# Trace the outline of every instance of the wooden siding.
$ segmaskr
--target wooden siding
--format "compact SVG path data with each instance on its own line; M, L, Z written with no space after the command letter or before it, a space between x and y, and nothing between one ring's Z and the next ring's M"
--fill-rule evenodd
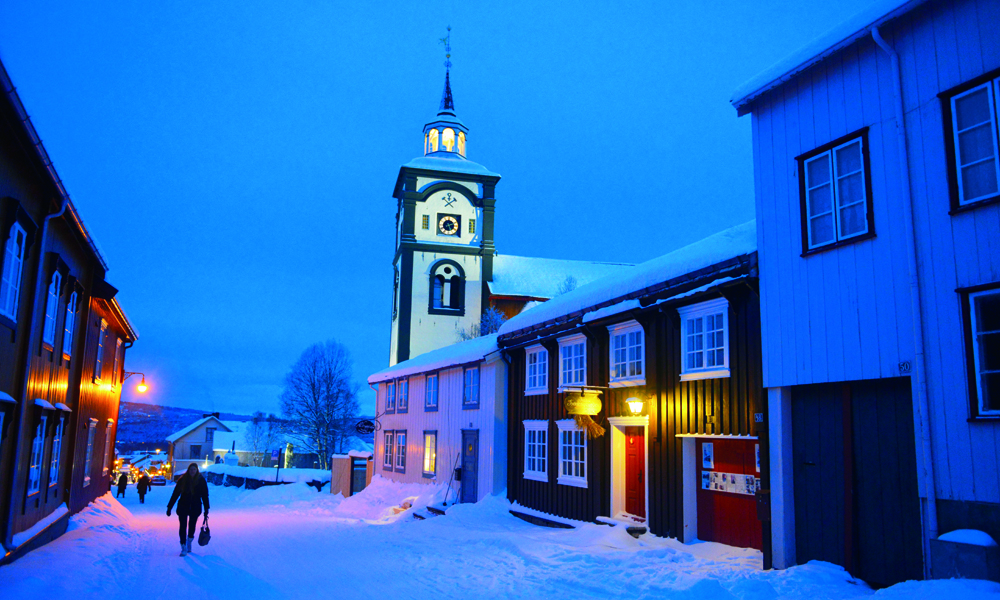
M868 37L832 56L758 100L753 107L753 133L764 352L764 384L769 387L899 376L899 362L913 360L912 327L901 196L890 61ZM1000 426L995 422L971 422L960 296L955 289L1000 281L1000 204L985 205L951 214L943 103L938 94L1000 67L1000 4L994 0L962 0L955 2L928 2L882 28L882 34L899 54L916 233L937 494L943 499L1000 502ZM863 127L868 127L876 237L802 258L796 155Z

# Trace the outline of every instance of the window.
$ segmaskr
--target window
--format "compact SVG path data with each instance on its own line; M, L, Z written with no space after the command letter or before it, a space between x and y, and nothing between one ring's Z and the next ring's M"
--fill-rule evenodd
M616 383L623 385L644 385L644 333L642 327L636 321L630 322L609 327L610 337L610 378L612 385Z
M445 259L432 266L429 285L430 295L429 310L431 314L443 314L464 315L464 293L465 277L464 272L458 263L449 259Z
M525 430L524 479L543 481L548 481L547 468L548 460L547 447L548 421L542 420L527 420L523 422Z
M800 177L802 184L804 252L862 236L871 232L871 195L867 178L868 168L868 157L866 129L859 134L854 134L848 139L842 139L800 157Z
M196 460L200 459L202 455L202 444L193 444L189 446L189 459Z
M548 354L546 349L541 346L535 346L527 349L526 354L527 376L526 387L525 394L542 394L547 393L548 387Z
M580 386L586 384L586 338L582 335L577 335L559 340L560 358L560 387Z
M387 470L391 470L393 465L394 447L394 432L390 431L386 431L384 435L384 449L383 468Z
M27 237L25 231L18 223L14 223L11 227L6 243L3 260L3 268L0 283L0 314L16 321L23 266L25 255Z
M39 422L36 426L36 431L33 439L29 467L29 473L27 495L29 496L38 492L40 488L40 480L44 450L45 430L47 420L47 416L41 416Z
M972 373L975 379L975 385L969 387L976 392L978 414L984 416L1000 416L1000 288L970 294L969 299L972 345Z
M997 197L1000 191L1000 155L998 151L997 114L997 100L1000 93L1000 79L993 79L952 97L950 101L954 176L957 185L958 205L962 206Z
M395 465L394 469L396 472L405 473L406 461L406 431L396 431L396 450Z
M113 423L109 420L106 426L106 433L104 445L104 449L103 466L102 471L103 475L107 475L109 470L112 435L112 427Z
M112 388L116 387L118 383L120 366L120 359L122 340L116 337L116 342L114 354L112 381Z
M396 391L396 386L395 382L390 382L386 384L385 413L395 413Z
M84 465L84 486L90 485L91 476L94 440L95 442L96 423L96 419L91 419L88 425L87 442Z
M472 367L465 369L464 376L463 409L472 409L479 408L480 400L480 392L479 367Z
M65 420L61 415L57 420L52 449L49 476L49 485L53 486L58 484L60 475L60 465L62 441L64 430Z
M436 411L438 407L438 375L436 374L426 376L425 387L425 411Z
M557 480L559 484L581 487L587 487L586 471L587 451L587 445L586 430L577 426L575 420L571 419L556 421L559 432L559 472Z
M458 153L465 157L466 151L466 140L465 133L459 130L458 137Z
M214 435L218 428L206 428L205 434L205 439L206 443L210 444L214 444Z
M455 131L451 128L445 128L442 133L441 139L441 143L445 150L452 153L455 143Z
M397 413L406 413L408 409L408 391L409 387L408 383L408 379L403 379L398 383L399 397L398 395Z
M429 152L436 152L438 149L439 137L439 133L437 129L431 129L429 133Z
M54 348L56 329L56 325L59 307L59 293L61 285L61 274L57 271L53 273L48 289L46 305L45 321L43 329L43 335L42 342Z
M681 319L681 329L682 362L681 381L726 377L730 376L728 340L728 300L718 299L677 309Z
M78 299L77 292L74 291L71 295L66 307L66 312L64 326L63 348L62 353L67 357L72 356L72 347L75 327L77 299Z
M475 234L476 232L476 219L469 219L469 221L468 226L469 224L468 233L471 234Z
M95 382L100 382L102 378L103 356L105 339L107 328L107 322L103 319L100 320L100 329L97 341L98 344L97 349L95 363L93 378Z
M421 216L421 228L424 230L429 230L429 215L425 214Z
M434 477L436 473L437 434L437 431L424 431L424 444L423 475L426 477Z

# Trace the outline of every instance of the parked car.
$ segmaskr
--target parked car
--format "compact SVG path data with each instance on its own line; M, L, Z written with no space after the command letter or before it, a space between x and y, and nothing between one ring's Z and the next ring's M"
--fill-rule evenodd
M155 476L150 479L150 485L155 486L166 486L166 481L165 477L161 476Z

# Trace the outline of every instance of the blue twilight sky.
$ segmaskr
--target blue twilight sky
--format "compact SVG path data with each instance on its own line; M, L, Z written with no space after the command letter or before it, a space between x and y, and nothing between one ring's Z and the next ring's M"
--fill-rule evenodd
M358 382L388 363L395 203L391 195L399 166L422 152L422 126L438 109L444 74L441 38L451 23L456 111L470 128L468 157L503 175L497 190L496 245L500 253L639 263L754 216L751 121L737 118L727 99L736 86L864 7L869 1L561 2L322 2L318 1L64 2L3 0L0 4L0 56L87 225L101 243L111 266L108 276L141 336L127 358L127 369L146 372L152 386L143 401L211 410L277 412L282 377L306 346L334 337L351 348ZM362 409L371 412L374 396L363 384Z

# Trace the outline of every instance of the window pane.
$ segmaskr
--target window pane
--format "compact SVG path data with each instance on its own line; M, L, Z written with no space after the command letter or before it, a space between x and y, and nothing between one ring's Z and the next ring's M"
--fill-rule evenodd
M955 100L955 109L957 120L957 129L961 131L978 124L990 121L990 112L988 87L988 83L980 89Z
M988 122L958 134L961 164L965 165L986 158L993 156L993 136L991 128L991 124Z
M837 173L839 177L861 170L862 166L862 161L861 142L859 140L849 145L841 148L836 151L837 167Z
M988 411L1000 411L1000 372L981 375L982 399L983 410Z
M838 181L838 206L846 206L864 201L865 195L863 174L859 172L854 174L846 176Z
M811 245L815 246L827 243L834 240L834 218L832 214L822 216L810 220Z
M975 304L976 323L974 324L976 332L1000 331L1000 292L980 295L974 298Z
M832 207L832 197L831 186L829 184L808 191L809 209L809 216L814 216L824 214L830 212Z
M990 160L962 168L962 178L963 200L969 200L996 193L998 189L997 183L996 166L995 161Z
M866 211L866 203L860 203L841 209L840 214L840 219L841 231L842 237L846 237L867 231Z
M978 339L979 343L979 372L992 371L996 371L1000 372L1000 332L994 333L980 334Z
M807 182L807 187L812 188L830 181L829 155L827 154L812 160L806 164Z

